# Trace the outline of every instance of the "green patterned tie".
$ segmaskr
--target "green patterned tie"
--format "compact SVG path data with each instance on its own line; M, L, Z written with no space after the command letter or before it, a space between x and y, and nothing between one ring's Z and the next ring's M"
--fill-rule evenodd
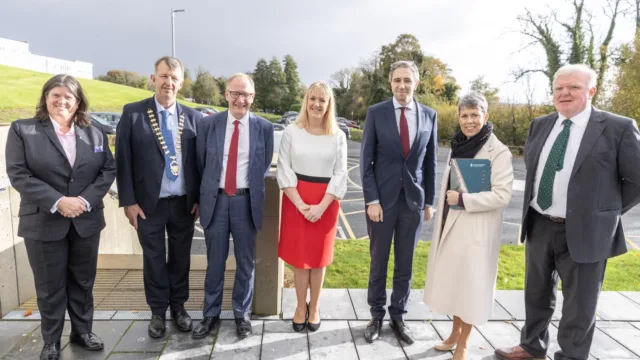
M570 127L572 123L571 119L567 119L562 122L564 128L557 137L550 152L544 168L542 176L540 180L537 198L537 202L541 209L545 210L552 205L553 184L557 172L563 169L565 155L570 133Z

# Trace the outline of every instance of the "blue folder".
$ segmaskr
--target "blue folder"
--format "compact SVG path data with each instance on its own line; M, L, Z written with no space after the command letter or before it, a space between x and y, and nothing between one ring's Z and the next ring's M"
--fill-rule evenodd
M450 189L462 193L476 193L484 191L490 191L491 187L491 164L489 159L451 159L450 185ZM461 210L462 208L454 204L451 208Z

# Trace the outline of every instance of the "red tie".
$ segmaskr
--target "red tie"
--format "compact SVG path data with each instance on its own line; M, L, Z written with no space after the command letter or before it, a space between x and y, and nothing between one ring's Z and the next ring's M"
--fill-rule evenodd
M404 157L407 157L410 149L410 145L409 134L408 123L405 114L405 107L401 107L400 126L400 135L403 153Z
M229 150L228 159L226 170L225 183L225 191L228 196L233 196L236 194L237 186L236 180L237 170L238 145L239 133L239 126L240 122L236 119L233 123L235 127L232 136Z

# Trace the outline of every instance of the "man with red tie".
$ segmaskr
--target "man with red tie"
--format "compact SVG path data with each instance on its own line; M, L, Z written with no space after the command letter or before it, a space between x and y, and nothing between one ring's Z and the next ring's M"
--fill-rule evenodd
M254 82L247 74L239 73L231 76L226 83L225 97L230 109L204 118L197 125L196 156L197 167L201 177L200 196L200 222L204 229L208 265L205 281L205 295L202 320L194 330L192 336L197 339L207 337L220 321L225 266L229 249L229 236L232 235L237 268L233 290L232 303L238 337L244 338L252 334L250 315L253 295L254 267L254 250L257 231L261 229L264 209L265 193L265 177L269 171L273 156L274 134L273 126L268 120L249 112L255 96Z
M365 330L365 339L371 343L378 338L385 314L387 265L393 239L395 261L394 265L393 288L388 309L391 320L390 325L399 339L409 344L414 342L411 332L403 320L410 291L413 256L421 230L423 219L427 221L432 218L435 193L437 150L437 116L434 110L417 102L412 95L420 79L416 65L410 61L399 61L391 65L389 78L394 98L371 106L367 112L361 149L360 168L367 215L367 228L370 240L370 254L371 258L368 291L371 319Z

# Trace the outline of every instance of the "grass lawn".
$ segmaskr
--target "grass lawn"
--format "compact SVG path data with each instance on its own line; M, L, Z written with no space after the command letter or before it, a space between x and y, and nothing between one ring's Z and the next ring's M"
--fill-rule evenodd
M38 101L43 86L53 75L10 67L0 65L0 103L0 122L10 122L17 119L32 117L35 113L35 107ZM152 96L154 92L97 80L79 79L82 86L88 98L91 111L106 111L121 112L125 104L138 101ZM279 119L279 115L256 113L272 121ZM213 107L208 105L203 105L179 100L180 103L191 107L200 106ZM226 110L226 108L214 107L219 110Z
M359 240L341 240L335 242L334 261L327 269L324 288L367 288L369 268L369 241ZM609 260L607 268L603 290L630 291L640 291L640 251L635 250ZM503 245L501 249L497 282L497 290L519 290L524 289L524 246L510 245ZM424 288L426 272L426 267L430 243L419 242L414 256L412 288L419 289ZM392 288L393 260L393 250L390 257L388 269L387 288Z

